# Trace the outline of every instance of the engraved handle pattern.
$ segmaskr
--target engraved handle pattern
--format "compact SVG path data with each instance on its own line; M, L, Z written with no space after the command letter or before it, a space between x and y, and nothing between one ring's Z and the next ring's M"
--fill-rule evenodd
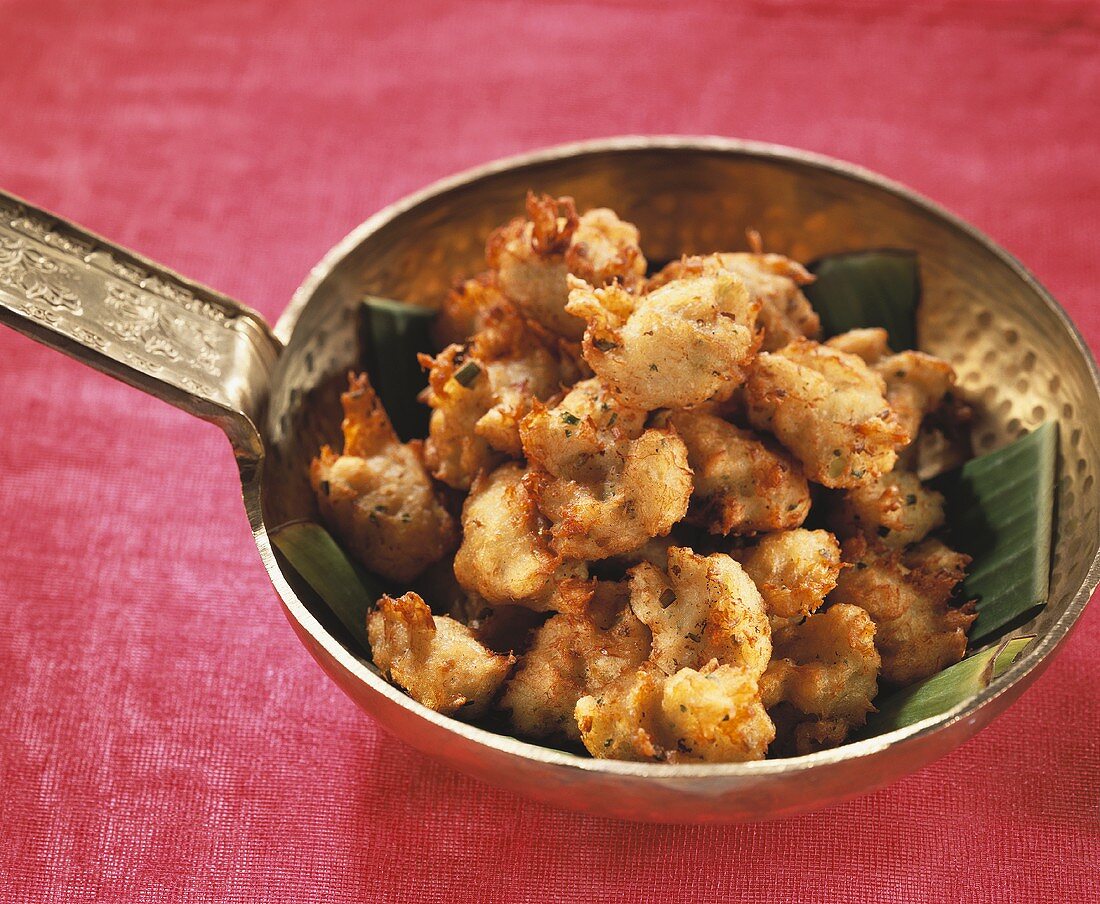
M259 461L264 451L256 426L267 392L268 376L281 347L260 315L227 298L10 195L0 192L0 320L25 334L225 429L242 467Z

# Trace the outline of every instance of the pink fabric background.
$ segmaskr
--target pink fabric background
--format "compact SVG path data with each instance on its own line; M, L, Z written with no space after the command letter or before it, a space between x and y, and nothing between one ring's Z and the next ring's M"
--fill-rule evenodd
M953 755L886 790L844 806L785 822L726 828L644 827L558 813L462 777L389 739L322 676L286 625L250 538L227 445L216 430L4 330L0 339L0 892L2 901L216 901L449 900L528 901L831 900L1096 901L1100 895L1100 696L1100 607L1094 606L1044 677L994 726ZM863 3L850 0L694 4L649 2L363 3L346 0L140 2L0 0L0 184L276 316L303 275L331 244L377 208L442 175L509 153L572 139L620 133L711 133L780 142L843 157L893 176L954 209L1018 255L1067 307L1095 349L1100 343L1100 129L1100 10L1090 2Z

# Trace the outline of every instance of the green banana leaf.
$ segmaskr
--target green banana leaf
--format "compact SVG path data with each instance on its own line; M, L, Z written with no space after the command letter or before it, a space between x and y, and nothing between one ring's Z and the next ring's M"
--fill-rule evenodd
M916 343L915 317L921 294L918 259L914 251L886 249L843 253L821 257L807 267L817 278L803 290L821 319L823 332L826 338L857 328L882 327L888 331L891 348L898 350L914 348Z
M877 712L871 714L856 739L882 734L946 712L977 694L1007 671L1020 654L1034 640L1034 635L1006 639L999 644L989 647L918 683L896 691L883 699L876 700Z
M977 599L978 618L969 633L972 646L996 638L1033 615L1046 604L1049 580L1055 476L1058 442L1057 424L1049 421L1008 446L964 463L961 467L934 480L932 485L945 495L951 546L969 554L973 560L960 590L961 599Z
M428 330L437 312L432 309L368 295L363 302L360 325L360 344L364 367L399 437L404 441L424 437L427 433L430 409L417 400L417 395L427 384L427 377L417 361L417 353L430 351L432 346Z
M1058 424L1048 422L1011 445L975 459L936 479L934 486L945 494L951 546L971 555L973 560L959 592L960 599L976 599L979 615L970 632L971 646L992 642L1031 617L1045 605L1048 593ZM915 347L915 316L921 293L917 255L909 251L881 250L830 255L808 266L818 279L804 290L820 317L826 337L857 328L878 326L886 329L895 350ZM977 653L924 681L875 702L880 711L871 717L860 736L879 734L946 711L980 691L1009 667L1031 638L1013 638Z
M288 523L270 532L272 543L296 571L312 588L337 617L364 654L369 650L366 628L367 613L384 591L380 581L354 564L323 526L315 523L302 521Z

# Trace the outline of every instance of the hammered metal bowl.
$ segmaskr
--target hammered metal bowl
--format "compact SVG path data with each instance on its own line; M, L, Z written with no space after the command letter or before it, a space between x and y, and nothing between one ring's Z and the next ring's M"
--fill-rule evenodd
M555 806L638 820L697 823L760 820L806 811L871 791L937 759L982 729L1037 677L1078 617L1100 579L1100 513L1096 483L1100 460L1100 380L1090 351L1061 308L1019 263L972 227L897 184L847 164L781 147L718 139L644 137L594 141L511 158L444 180L377 213L337 245L310 274L271 333L258 314L10 196L0 195L0 318L17 329L224 427L237 453L245 504L261 556L296 634L330 677L389 731L414 747L473 776ZM481 270L484 242L491 228L517 214L527 189L575 196L579 207L608 206L639 226L650 260L743 246L746 227L758 229L767 248L805 261L826 253L885 246L913 249L920 254L924 292L918 326L920 348L950 360L977 415L974 436L978 454L1002 446L1048 419L1060 426L1054 549L1049 605L1021 631L1039 638L1008 672L975 698L940 716L882 736L808 756L744 764L676 766L593 760L498 734L437 715L388 684L356 654L335 619L273 552L267 531L291 520L317 518L305 471L319 445L339 437L338 387L357 359L357 309L365 293L436 305L455 276Z

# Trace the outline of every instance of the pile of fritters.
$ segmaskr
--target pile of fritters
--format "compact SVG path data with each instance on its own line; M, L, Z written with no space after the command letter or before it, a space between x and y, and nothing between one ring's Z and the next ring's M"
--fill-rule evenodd
M951 366L920 351L891 352L884 330L858 330L819 343L819 319L800 288L813 278L800 264L760 250L683 258L649 277L636 228L605 208L578 215L571 199L528 196L527 214L498 229L487 243L488 272L455 288L434 324L441 352L420 359L429 372L430 433L426 439L402 445L365 376L354 377L344 396L344 452L323 448L310 473L323 518L368 570L411 590L379 601L368 619L372 658L383 674L427 707L468 720L497 712L520 736L560 744L581 743L595 757L672 762L732 762L806 753L839 744L866 719L881 688L910 684L962 658L974 609L953 599L969 560L930 535L944 523L943 498L917 478L912 450L926 418L960 420Z

